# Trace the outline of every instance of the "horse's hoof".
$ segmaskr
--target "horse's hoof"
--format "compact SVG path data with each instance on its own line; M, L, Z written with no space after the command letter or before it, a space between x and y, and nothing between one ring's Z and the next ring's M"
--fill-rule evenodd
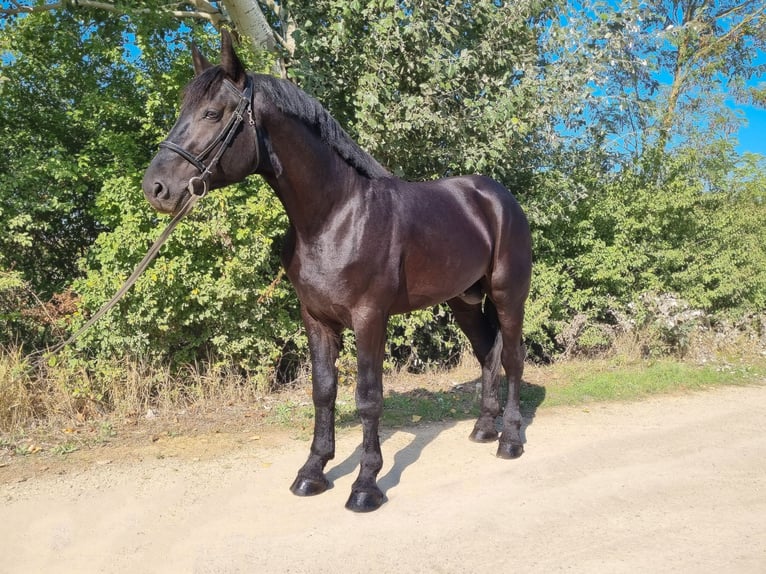
M376 511L382 505L385 500L383 493L376 487L374 489L362 490L353 490L345 506L349 510L360 513Z
M518 444L506 443L500 442L497 452L497 457L504 459L515 459L520 457L523 453L524 449L522 444Z
M474 428L469 437L471 441L479 443L483 443L494 442L498 437L498 432L494 430L488 431L483 430Z
M312 496L320 494L324 492L329 488L330 484L324 477L320 480L298 476L290 487L291 492L297 496Z

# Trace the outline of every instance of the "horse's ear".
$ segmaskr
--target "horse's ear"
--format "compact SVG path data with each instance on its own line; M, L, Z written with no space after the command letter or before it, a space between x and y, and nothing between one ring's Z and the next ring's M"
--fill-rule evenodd
M196 76L200 75L202 72L211 67L210 63L200 52L194 43L191 44L193 64Z
M234 50L231 35L226 29L221 29L221 65L223 69L232 81L238 82L245 72L244 67Z

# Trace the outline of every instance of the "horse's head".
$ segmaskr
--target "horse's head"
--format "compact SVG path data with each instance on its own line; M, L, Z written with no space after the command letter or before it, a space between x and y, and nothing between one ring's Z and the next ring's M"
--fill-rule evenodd
M258 138L252 114L252 86L242 64L233 49L230 35L224 30L222 37L220 66L213 66L192 46L195 78L185 89L181 112L175 124L147 169L143 181L143 190L147 199L154 208L163 213L177 213L191 193L201 195L210 190L243 180L258 167Z

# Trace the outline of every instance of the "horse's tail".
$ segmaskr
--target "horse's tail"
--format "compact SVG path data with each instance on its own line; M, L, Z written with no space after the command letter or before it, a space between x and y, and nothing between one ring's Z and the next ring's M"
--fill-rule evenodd
M487 371L490 378L486 380L494 381L497 377L499 373L501 362L503 345L502 334L499 325L496 308L490 299L487 297L484 304L484 313L490 323L496 331L495 341L490 351L486 357L483 368Z

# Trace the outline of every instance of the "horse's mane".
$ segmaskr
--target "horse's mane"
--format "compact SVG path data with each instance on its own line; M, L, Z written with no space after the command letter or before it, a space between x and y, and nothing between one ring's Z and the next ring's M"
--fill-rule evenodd
M255 74L252 76L254 83L254 91L264 94L282 112L297 118L318 130L323 141L330 146L345 160L362 174L370 178L376 178L390 176L389 172L355 142L321 104L289 81L266 75Z
M389 172L355 142L321 104L292 83L269 75L251 74L254 93L260 93L266 96L279 111L296 118L317 130L322 140L336 151L341 157L361 174L371 179L390 176ZM184 101L192 105L203 99L209 91L217 88L225 77L221 66L215 66L206 70L188 85L184 93Z

